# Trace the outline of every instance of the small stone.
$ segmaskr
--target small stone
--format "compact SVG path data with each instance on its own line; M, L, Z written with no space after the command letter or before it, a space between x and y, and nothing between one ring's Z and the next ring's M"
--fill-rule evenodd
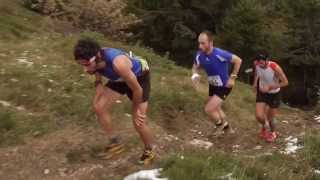
M125 116L130 117L132 117L132 115L128 113L125 113Z
M39 136L41 133L40 131L35 131L32 135L35 137Z
M233 148L238 149L236 148L240 148L240 145L233 145Z
M19 106L15 108L19 111L25 111L25 108L23 106Z
M206 149L208 149L213 146L213 143L197 139L195 139L189 142L189 143L194 146Z
M64 177L67 176L68 170L67 168L60 168L58 169L60 176Z
M314 173L319 174L320 174L320 170L315 169L314 172Z
M196 133L197 131L193 129L189 130L193 133Z
M45 176L46 175L50 173L50 170L49 169L45 169L44 172Z
M14 78L11 78L10 81L13 82L19 82L19 80Z
M5 107L10 107L11 105L9 102L0 100L0 104Z

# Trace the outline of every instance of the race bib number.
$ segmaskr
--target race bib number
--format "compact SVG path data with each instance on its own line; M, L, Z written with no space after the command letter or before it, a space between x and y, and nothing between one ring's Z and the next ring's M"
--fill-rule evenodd
M220 87L223 86L223 83L219 75L215 75L217 76L208 76L208 81L210 85L216 86Z

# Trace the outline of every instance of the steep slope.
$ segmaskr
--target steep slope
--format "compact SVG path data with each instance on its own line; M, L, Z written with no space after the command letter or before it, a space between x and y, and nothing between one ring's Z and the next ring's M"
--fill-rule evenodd
M210 176L214 178L230 172L232 167L238 170L233 171L236 177L246 179L260 176L266 179L279 179L290 176L294 179L310 178L314 176L314 172L305 169L318 167L317 161L310 165L308 161L300 166L298 162L300 156L296 159L286 155L278 155L278 152L286 150L286 137L293 136L299 138L299 142L304 143L306 129L314 129L319 128L312 122L306 121L309 117L299 110L286 107L282 108L278 120L280 135L279 141L274 144L268 144L260 140L257 135L258 127L254 115L254 94L248 85L238 82L231 95L223 107L227 113L236 133L220 138L212 136L213 128L203 110L207 95L207 87L204 79L199 92L193 89L190 82L190 70L175 66L169 59L154 54L152 50L134 45L127 45L109 40L97 33L87 32L82 34L66 35L53 32L51 20L24 9L18 1L9 1L1 0L0 7L0 82L0 179L119 179L135 171L142 169L165 167L165 174L174 179L191 179L202 173L203 180ZM156 138L157 161L150 167L138 166L136 162L142 150L142 145L137 134L133 129L130 117L130 104L125 97L113 109L114 121L128 149L121 157L106 161L95 158L95 154L101 150L107 143L106 138L95 118L91 104L94 93L93 78L83 74L82 70L74 61L72 55L72 49L75 42L81 35L91 36L99 40L103 45L130 50L136 54L144 57L150 62L152 70L152 90L149 115L150 123ZM211 142L213 146L206 150L190 145L193 139ZM269 165L270 172L264 166L264 153L271 153ZM208 160L210 171L202 172L208 165L203 163L209 158L218 159L214 163ZM315 156L310 161L319 157L319 151L315 147L311 154ZM296 167L294 172L289 164L290 159ZM249 166L243 166L242 162L250 162ZM262 155L262 159L254 159ZM251 164L258 164L253 168ZM264 177L264 172L269 175ZM255 160L245 159L249 157ZM283 168L285 173L281 173Z

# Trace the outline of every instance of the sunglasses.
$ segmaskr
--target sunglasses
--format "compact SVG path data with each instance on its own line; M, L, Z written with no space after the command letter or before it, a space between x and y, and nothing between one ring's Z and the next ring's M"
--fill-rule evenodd
M96 60L96 56L93 56L91 59L85 62L81 62L81 65L86 66L92 65L90 64Z
M257 60L257 65L262 65L262 66L266 65L267 61L263 60Z

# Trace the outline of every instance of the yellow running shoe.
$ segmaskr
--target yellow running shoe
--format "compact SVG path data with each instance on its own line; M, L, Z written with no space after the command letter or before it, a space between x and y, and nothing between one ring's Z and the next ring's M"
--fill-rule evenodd
M119 143L113 143L109 145L105 148L104 152L98 154L98 156L99 158L107 160L112 158L115 157L115 156L120 154L125 151L125 146L123 144Z
M151 150L144 150L144 151L139 161L138 162L139 164L144 165L150 165L153 161L155 157L155 155L153 151Z

